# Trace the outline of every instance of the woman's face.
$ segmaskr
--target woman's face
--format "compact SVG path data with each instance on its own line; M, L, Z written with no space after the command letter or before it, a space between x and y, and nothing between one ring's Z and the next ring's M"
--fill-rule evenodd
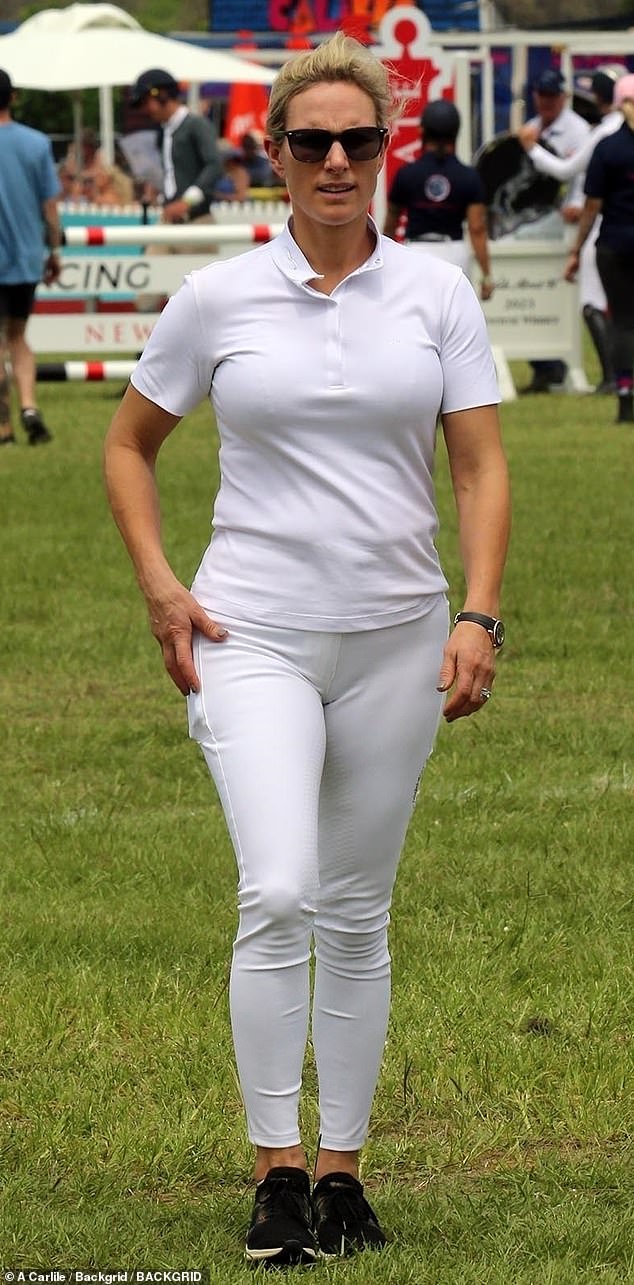
M293 206L294 218L303 216L314 222L328 226L342 226L366 215L375 189L378 174L383 164L385 151L384 145L375 159L363 161L350 161L340 141L334 142L323 161L305 163L294 159L287 138L280 145L267 138L266 147L274 172L286 183ZM286 130L315 128L324 129L336 134L356 126L376 126L376 112L372 98L354 83L343 81L317 83L293 96L288 105Z

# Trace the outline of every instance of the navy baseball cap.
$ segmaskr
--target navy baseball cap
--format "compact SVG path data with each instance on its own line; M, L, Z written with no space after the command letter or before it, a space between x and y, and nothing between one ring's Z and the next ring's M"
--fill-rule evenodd
M130 92L130 102L132 106L138 106L151 91L163 89L167 90L170 97L177 97L180 91L178 83L170 73L162 69L155 68L143 72L137 79Z
M423 111L421 118L421 126L427 134L439 138L455 140L460 129L460 115L454 104L447 100L440 99L427 104Z
M534 88L536 92L545 95L558 95L564 91L565 87L565 80L561 72L553 69L548 69L540 74L535 83Z

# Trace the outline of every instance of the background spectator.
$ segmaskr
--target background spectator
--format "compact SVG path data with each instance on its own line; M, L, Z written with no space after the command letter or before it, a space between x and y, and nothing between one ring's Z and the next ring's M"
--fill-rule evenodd
M480 293L483 301L491 297L494 287L491 279L484 189L481 178L475 169L459 161L455 155L455 147L460 127L460 115L454 104L444 100L428 103L421 116L422 155L416 162L402 166L397 173L388 196L388 212L384 232L394 238L402 212L406 215L405 239L412 242L451 243L457 252L448 256L466 270L469 256L463 244L463 225L466 220L474 255L482 273Z
M222 171L222 165L217 146L215 129L208 118L190 112L179 100L179 85L169 73L161 69L149 69L139 77L130 94L131 104L143 109L155 124L160 125L160 146L163 168L164 221L171 223L188 222L208 214L215 188Z
M583 174L598 142L621 127L623 119L620 111L612 106L615 83L626 69L605 67L597 70L591 79L592 95L600 120L576 151L564 159L538 144L539 130L534 126L527 124L518 131L518 136L537 171L564 181ZM598 218L582 249L580 272L580 299L583 315L601 365L602 379L595 391L602 394L615 391L613 364L608 335L607 302L597 269L595 247L600 227Z
M223 170L214 190L214 200L228 200L243 201L247 199L250 185L250 175L244 163L243 154L240 149L233 147L228 140L222 139L218 141L218 147L222 160Z
M20 400L22 424L31 445L46 443L52 437L36 406L35 390L36 370L34 356L25 338L27 322L32 310L36 287L41 279L50 284L58 278L61 269L57 251L62 239L56 200L60 187L49 139L42 133L13 120L10 109L13 98L13 88L8 74L0 69L0 444L14 442L10 418L8 369L10 364Z
M549 68L540 75L534 87L534 101L537 113L527 124L533 126L539 139L548 144L560 158L569 156L580 148L590 133L590 125L568 106L564 79L560 72ZM531 383L520 391L524 393L543 393L549 391L551 385L562 385L566 374L566 366L562 360L531 361L533 372ZM571 182L560 208L560 214L565 223L577 223L583 204L583 175L578 175Z
M579 269L580 254L597 218L601 214L601 225L596 247L598 269L609 305L613 335L612 347L618 399L617 423L634 423L634 74L628 74L618 79L614 94L614 103L622 112L623 122L619 130L600 141L593 152L588 169L585 186L586 200L580 221L575 245L569 255L565 270L566 279L573 280Z
M270 187L276 185L277 181L272 168L263 147L262 136L253 130L243 135L241 142L243 161L249 175L249 187Z

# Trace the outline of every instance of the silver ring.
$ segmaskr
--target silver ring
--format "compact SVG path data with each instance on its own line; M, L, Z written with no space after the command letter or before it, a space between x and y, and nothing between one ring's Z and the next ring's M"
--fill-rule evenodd
M482 703L486 703L490 699L492 695L492 691L484 686L480 692L480 698Z

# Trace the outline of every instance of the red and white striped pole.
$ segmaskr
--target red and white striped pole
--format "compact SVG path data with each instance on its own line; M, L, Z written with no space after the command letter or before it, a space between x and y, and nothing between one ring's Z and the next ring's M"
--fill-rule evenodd
M37 364L37 382L62 382L66 381L85 382L99 382L114 379L125 379L129 377L136 367L137 362L133 360L124 361L113 360L109 361L66 361L51 363L43 363Z
M281 223L269 224L233 224L151 225L67 227L64 233L64 243L69 246L99 246L149 245L154 244L174 246L181 244L201 246L230 243L241 244L262 244L268 242L282 231L285 225Z

